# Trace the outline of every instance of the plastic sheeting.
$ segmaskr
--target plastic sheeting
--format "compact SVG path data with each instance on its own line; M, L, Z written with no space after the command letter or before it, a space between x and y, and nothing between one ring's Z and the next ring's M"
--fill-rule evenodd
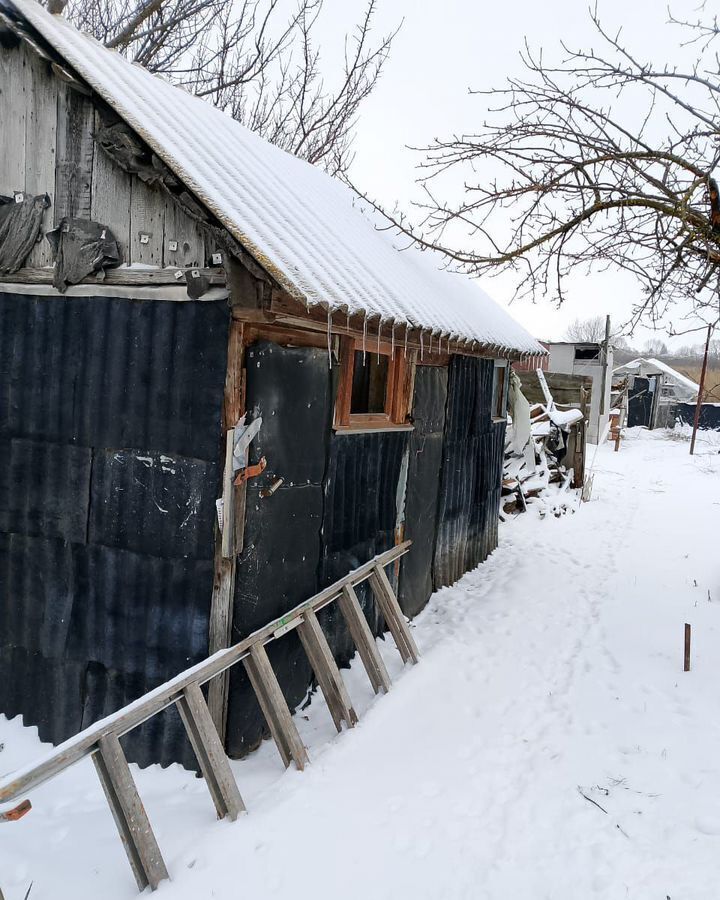
M32 250L39 236L44 213L50 206L50 197L46 194L33 197L20 196L14 197L0 196L0 274L11 274L19 270Z
M87 276L120 265L122 258L116 239L108 226L90 220L64 217L57 228L47 233L46 237L53 248L54 260L53 284L60 292L64 292L68 286L78 284Z

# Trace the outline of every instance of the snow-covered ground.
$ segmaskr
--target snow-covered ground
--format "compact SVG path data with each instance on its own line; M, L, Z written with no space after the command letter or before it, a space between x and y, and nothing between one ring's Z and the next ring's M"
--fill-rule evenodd
M258 898L452 900L621 900L717 900L720 892L720 450L702 439L692 459L686 442L658 433L630 431L619 455L602 446L596 456L593 498L574 514L540 520L532 511L502 527L500 547L488 562L452 588L439 591L414 626L423 657L419 665L401 672L398 653L385 641L382 649L395 683L389 695L375 700L362 669L354 666L347 679L362 721L354 731L337 736L321 698L298 721L313 763L304 773L284 770L270 741L249 759L232 764L250 813L236 824L217 822L203 783L178 767L135 772L172 878L157 894L170 900ZM22 900L32 881L31 900L120 900L137 896L133 880L91 764L87 761L33 795L34 809L23 821L0 826L0 884L6 900ZM0 771L9 771L42 751L34 731L0 718ZM693 625L693 670L682 673L683 623Z

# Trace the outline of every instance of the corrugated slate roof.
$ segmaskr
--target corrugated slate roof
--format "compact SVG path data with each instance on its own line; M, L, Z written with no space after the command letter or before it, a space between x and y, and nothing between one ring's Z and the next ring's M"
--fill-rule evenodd
M61 16L51 15L34 0L3 0L3 6L14 8L89 85L147 142L156 154L174 171L231 233L284 288L306 304L423 328L455 339L470 340L528 354L545 353L536 340L466 276L441 270L429 254L395 248L390 232L378 230L361 209L356 196L340 182L310 164L270 144L215 107L156 76L78 30Z

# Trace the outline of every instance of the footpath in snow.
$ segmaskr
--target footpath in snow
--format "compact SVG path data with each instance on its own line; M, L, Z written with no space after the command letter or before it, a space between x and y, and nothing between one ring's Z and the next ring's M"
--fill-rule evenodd
M593 498L573 515L541 520L532 512L502 526L500 547L489 560L454 587L438 592L414 625L422 655L419 666L402 671L395 648L382 648L395 687L386 697L374 698L362 666L353 666L347 681L361 720L356 729L338 736L320 696L297 720L313 761L305 772L284 771L274 745L267 741L255 755L232 765L250 814L237 823L218 822L203 782L178 767L134 771L172 878L156 895L167 900L252 898L462 900L716 900L720 895L720 490L720 449L701 441L697 457L688 456L688 443L663 434L631 431L618 454L602 446L596 459ZM138 894L92 765L88 760L33 795L34 811L18 823L0 826L0 885L6 900L23 900L32 881L31 900L128 900ZM8 772L44 751L34 730L0 717L0 771ZM693 624L693 670L682 673L683 623Z

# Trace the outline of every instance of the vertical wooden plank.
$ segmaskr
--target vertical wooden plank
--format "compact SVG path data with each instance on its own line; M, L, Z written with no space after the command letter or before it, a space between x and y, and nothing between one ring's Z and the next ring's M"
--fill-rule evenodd
M354 643L363 663L375 693L389 691L391 684L387 670L378 650L376 642L352 585L346 585L338 601L339 605L347 624Z
M234 491L235 551L229 558L223 558L222 536L216 527L216 543L209 632L209 650L211 654L230 646L236 563L236 554L242 551L242 539L245 517L244 506L245 486ZM236 425L244 409L243 380L243 324L231 319L229 326L226 377L224 392L222 424L224 429ZM223 742L225 738L229 674L225 672L213 679L209 684L208 703L212 718Z
M418 650L386 574L382 566L376 566L369 579L372 589L387 625L393 637L404 662L412 661L417 664L419 657Z
M35 268L50 266L52 262L52 252L49 244L44 238L44 234L51 229L54 215L57 132L57 80L50 71L48 62L34 53L29 53L28 65L30 89L27 93L26 132L25 189L31 195L48 194L51 200L51 207L45 211L41 232L41 238L29 256L26 265Z
M165 219L165 194L158 189L153 189L136 177L132 181L130 208L130 238L129 261L134 264L162 267Z
M123 262L129 262L131 177L128 173L124 172L95 141L94 148L92 183L91 218L101 224L109 226L117 241L121 252ZM96 131L100 113L96 113Z
M234 534L235 520L235 514L233 472L234 429L230 428L226 434L226 447L223 474L223 490L222 494L223 506L222 551L223 559L231 559L235 554L235 538Z
M260 642L252 647L250 655L243 660L247 672L266 721L286 767L294 760L297 768L302 771L308 762L307 752L300 737L265 649Z
M57 150L54 221L56 226L64 216L91 219L92 174L94 150L94 109L91 99L64 84L58 83Z
M324 696L338 732L342 732L342 722L345 721L349 728L357 724L358 718L329 645L314 611L309 609L304 615L303 621L298 627L298 633Z
M349 337L340 337L340 370L335 407L334 426L345 426L349 424L350 419L355 351L355 341Z
M229 817L233 822L245 808L221 741L200 688L197 684L190 684L184 691L177 705L187 733L216 808L219 818Z
M165 196L165 217L163 255L163 266L168 267L203 267L206 261L205 252L205 235L201 225L191 218L171 196Z
M168 878L168 873L143 804L139 795L117 736L111 733L99 739L97 752L92 757L104 791L123 843L140 892L149 885L154 891L161 881Z
M0 55L0 133L0 194L12 196L15 191L25 190L26 100L28 74L26 52L22 46L16 48L2 48Z

